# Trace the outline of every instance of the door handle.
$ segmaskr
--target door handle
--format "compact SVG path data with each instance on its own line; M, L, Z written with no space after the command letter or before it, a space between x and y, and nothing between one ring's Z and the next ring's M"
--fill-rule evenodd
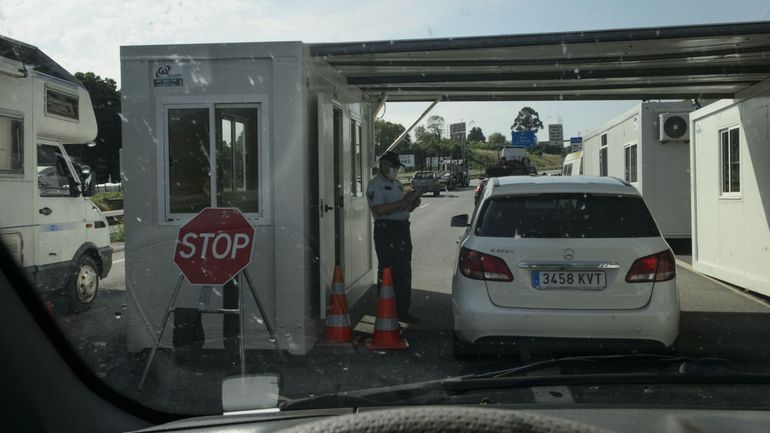
M46 207L39 209L39 213L46 216L51 214L52 212L52 210L50 208Z
M334 207L326 205L324 205L323 209L325 212L329 212L335 209L334 208Z

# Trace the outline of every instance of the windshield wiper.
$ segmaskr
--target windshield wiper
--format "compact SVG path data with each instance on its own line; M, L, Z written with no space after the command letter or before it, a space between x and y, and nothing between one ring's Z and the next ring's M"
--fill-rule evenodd
M439 402L447 398L445 394L437 395L434 391L464 391L482 389L557 385L604 384L696 383L770 383L770 376L760 376L764 381L754 376L739 376L730 361L718 358L698 358L682 356L646 354L625 354L627 355L580 356L550 359L505 369L413 383L335 392L287 401L281 406L281 410L320 407L325 404L360 406L382 405L390 403L404 404L418 398L423 405L427 401ZM560 374L556 375L526 376L522 375L558 366L585 364L605 370L609 367L620 367L623 372L615 373ZM665 368L673 364L676 368L673 372L650 374L628 373L636 367L645 370ZM634 361L644 361L646 365L628 365Z

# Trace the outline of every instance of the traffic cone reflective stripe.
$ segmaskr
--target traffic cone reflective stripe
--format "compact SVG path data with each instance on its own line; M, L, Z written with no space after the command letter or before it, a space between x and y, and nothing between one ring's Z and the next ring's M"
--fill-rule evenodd
M377 308L377 315L375 321L375 330L372 338L366 340L366 347L370 349L405 349L409 347L408 342L401 335L400 325L397 317L394 288L393 287L391 270L388 268L383 269L382 283L379 292L379 300Z
M336 266L335 269L326 320L325 339L327 343L346 343L352 341L352 332L350 319L348 313L348 308L344 285L342 270L340 266Z

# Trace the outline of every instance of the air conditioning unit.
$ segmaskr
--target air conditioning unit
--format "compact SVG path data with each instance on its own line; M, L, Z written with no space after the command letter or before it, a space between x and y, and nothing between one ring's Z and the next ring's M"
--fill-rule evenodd
M664 113L659 115L659 141L664 142L689 142L689 113Z

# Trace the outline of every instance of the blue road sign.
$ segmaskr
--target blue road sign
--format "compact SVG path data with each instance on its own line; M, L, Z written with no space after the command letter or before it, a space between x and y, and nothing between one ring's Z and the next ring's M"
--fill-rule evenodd
M520 146L530 148L537 144L536 138L535 131L512 131L512 142L513 146Z

